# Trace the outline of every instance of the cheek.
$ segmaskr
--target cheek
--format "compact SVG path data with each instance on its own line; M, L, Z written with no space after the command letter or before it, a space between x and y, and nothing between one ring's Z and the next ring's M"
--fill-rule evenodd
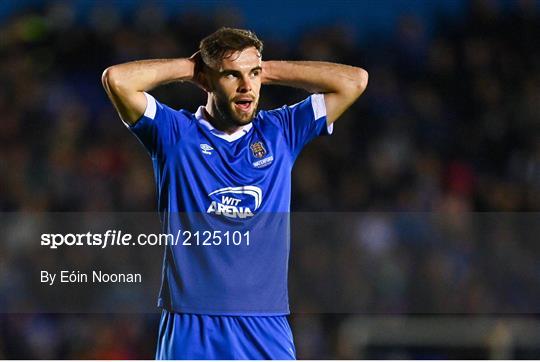
M218 87L217 85L216 89L220 94L221 95L227 97L225 98L230 98L231 94L234 94L236 91L236 86L230 82L219 82Z
M261 79L259 78L253 83L253 85L254 83L253 88L256 90L257 94L261 92L260 91L262 86Z
M224 103L228 101L229 97L227 90L221 84L217 83L215 86L213 91L216 98L217 98L222 102Z

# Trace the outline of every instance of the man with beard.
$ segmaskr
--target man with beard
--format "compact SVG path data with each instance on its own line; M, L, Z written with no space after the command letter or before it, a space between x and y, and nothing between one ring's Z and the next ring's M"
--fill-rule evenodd
M265 214L288 214L290 207L291 170L294 162L303 147L316 136L331 133L335 121L362 93L367 85L367 72L360 68L335 63L306 61L262 61L262 43L252 32L240 29L222 28L201 41L199 51L189 58L137 61L113 66L105 70L102 80L105 89L121 118L144 145L152 157L158 192L158 206L164 230L174 235L183 230L181 243L165 247L162 283L158 303L162 310L156 359L295 359L292 333L288 323L287 271L289 248L288 221L263 218ZM176 81L190 81L207 92L207 103L193 114L184 110L174 110L156 100L146 92L162 84ZM313 94L295 105L268 111L257 111L261 86L271 84L301 88Z

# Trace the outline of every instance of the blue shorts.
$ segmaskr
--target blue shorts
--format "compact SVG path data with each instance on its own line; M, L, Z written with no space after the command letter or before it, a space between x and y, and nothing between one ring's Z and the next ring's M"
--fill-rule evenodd
M286 316L218 316L176 313L163 310L160 323L156 355L156 359L160 360L189 359L193 360L200 359L278 359L282 360L295 359L296 352L293 341L293 335Z

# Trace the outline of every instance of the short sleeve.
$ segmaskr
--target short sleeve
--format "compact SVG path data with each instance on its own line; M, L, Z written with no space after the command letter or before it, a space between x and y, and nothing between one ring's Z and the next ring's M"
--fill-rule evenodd
M153 158L162 152L166 146L176 143L181 136L183 130L186 126L188 121L182 112L175 111L169 107L158 102L152 95L145 93L147 100L147 105L144 113L136 123L128 127L144 146Z
M326 108L323 94L314 94L304 100L291 106L287 106L271 111L270 114L277 119L285 137L287 143L294 158L296 158L306 144L318 136L331 134L333 130L333 124L327 126Z

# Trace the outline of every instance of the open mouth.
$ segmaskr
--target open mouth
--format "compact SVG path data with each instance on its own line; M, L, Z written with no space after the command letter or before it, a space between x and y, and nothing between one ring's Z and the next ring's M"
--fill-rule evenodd
M243 111L247 111L250 109L253 102L252 100L247 100L247 99L245 100L238 100L234 102L235 106L241 110Z

